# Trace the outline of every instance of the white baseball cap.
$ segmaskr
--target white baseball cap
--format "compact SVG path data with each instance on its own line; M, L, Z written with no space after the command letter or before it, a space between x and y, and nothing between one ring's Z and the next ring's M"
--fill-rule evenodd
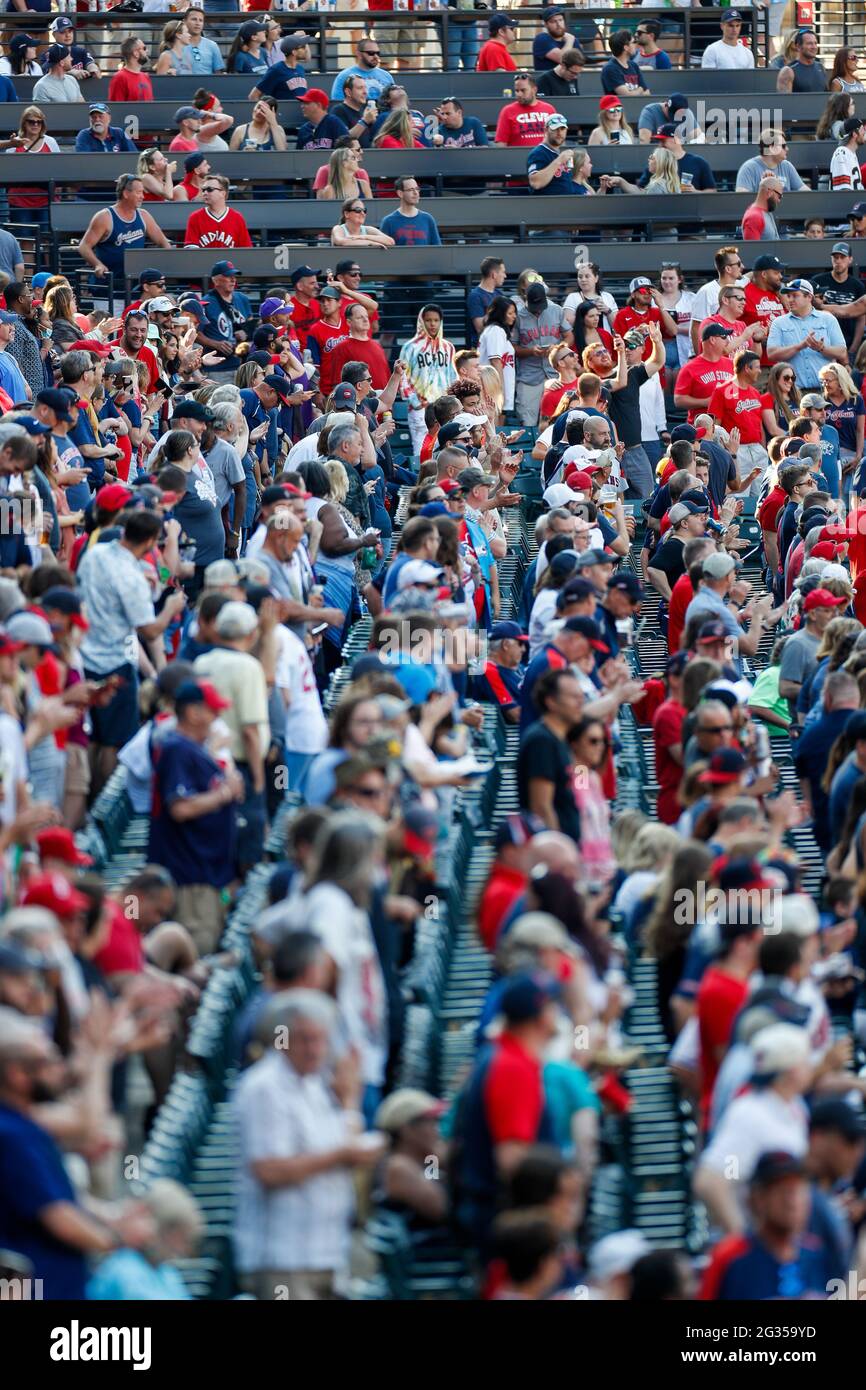
M638 1260L651 1251L651 1247L645 1236L637 1229L626 1229L602 1238L590 1250L588 1262L588 1271L590 1278L596 1281L603 1281L630 1272Z
M779 1022L760 1030L750 1041L753 1058L753 1075L765 1076L784 1071L809 1060L810 1054L809 1036L805 1029L788 1023Z
M567 505L575 500L575 493L566 483L554 483L547 487L543 494L543 500L551 508Z
M401 592L416 585L431 585L441 580L443 575L443 569L421 560L410 560L400 568L397 578L397 590Z

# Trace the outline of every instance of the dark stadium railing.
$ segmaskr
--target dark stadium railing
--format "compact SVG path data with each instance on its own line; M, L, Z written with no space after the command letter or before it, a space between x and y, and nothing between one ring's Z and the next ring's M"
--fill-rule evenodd
M827 94L781 94L762 92L727 93L709 93L710 101L699 107L693 95L692 106L706 129L709 145L720 143L755 143L764 128L782 126L790 133L803 138L814 131L827 105ZM178 133L172 119L179 105L191 101L195 88L186 92L161 92L155 102L130 105L111 103L112 124L122 126L134 141L150 131ZM598 122L599 103L596 95L552 98L550 104L567 117L571 128L587 137ZM87 104L45 103L48 134L73 133L88 126ZM511 92L500 95L479 95L472 89L460 98L466 115L478 118L493 134L501 109L513 100ZM247 96L250 86L241 91L220 94L222 107L235 117L236 126L249 120L252 108ZM297 102L280 101L278 119L285 129L294 131L304 118ZM0 113L12 129L29 103L29 94L22 92L22 101L0 105ZM635 129L641 111L650 99L643 97L626 97L622 100L626 118ZM101 83L85 85L87 102L107 99L107 94L92 90ZM451 94L450 90L417 100L426 102L431 116L434 104ZM854 94L855 107L860 115L866 118L866 94ZM735 136L733 141L721 141L721 136Z
M691 224L702 239L712 231L731 238L752 198L747 193L715 193L682 195L687 204L666 195L626 195L577 199L563 196L541 198L530 193L498 198L440 198L430 204L442 235L476 240L478 246L516 239L522 242L547 239L575 243L594 251L602 232L628 233L632 242L653 240L658 230L669 229L668 240L682 235ZM327 233L339 217L333 203L311 200L289 200L279 203L250 201L240 205L251 235L268 235L275 248L263 251L273 265L280 263L279 248L292 240L300 242ZM858 191L829 194L808 192L789 195L784 202L784 220L800 226L807 217L830 217L830 198L836 225L845 224L849 208L859 200ZM85 203L55 203L51 209L52 228L59 246L84 232L95 209ZM188 203L150 204L148 210L165 233L181 235L191 214ZM370 222L380 222L390 207L384 199L376 208ZM428 247L404 249L423 253L429 274ZM341 254L337 248L330 248L330 259Z
M274 11L274 15L288 32L304 31L310 38L311 48L321 69L329 68L328 56L338 39L347 52L351 34L374 28L381 41L393 43L388 31L412 29L408 48L399 38L395 49L399 58L421 58L429 42L435 46L434 67L448 60L448 37L457 13L444 6L411 12ZM658 18L662 26L661 46L669 50L672 58L688 67L697 62L704 47L719 37L718 16L721 10L649 8L639 8L640 18ZM73 14L80 40L98 40L105 53L118 61L121 42L132 33L140 36L155 52L163 25L178 18L177 12L113 14L105 7L97 12ZM638 15L617 7L595 7L586 10L568 9L569 24L592 19L604 38L617 29L635 26ZM744 17L743 38L749 37L759 62L765 64L769 50L769 10L739 6ZM533 35L541 30L543 7L520 8L520 33L513 53L517 62L531 61ZM225 39L225 48L247 15L236 12L230 15L207 13L206 36ZM32 14L5 14L5 28L28 31ZM470 16L477 24L482 38L486 36L486 12L481 9ZM600 64L610 54L593 54L586 45L588 61ZM419 29L424 31L424 42L415 42Z
M585 247L540 242L513 248L495 243L494 249L514 277L530 262L539 272L573 277L575 266L588 258L599 264L603 273L624 275L655 270L664 259L679 263L685 274L714 275L713 255L721 242L653 241L650 259L636 251L635 243L602 243ZM354 250L351 257L360 266L364 280L397 280L469 277L475 283L482 252L478 246L452 246L437 248L395 248L387 253ZM320 272L334 265L335 249L286 244L278 247L231 251L243 281L271 281L283 284L294 266L307 263ZM179 284L206 279L218 254L216 250L181 250L166 252L153 248L125 253L124 263L130 289L141 271L155 264L164 270L171 281ZM748 269L761 254L778 254L791 271L814 272L830 267L830 251L836 236L821 240L801 238L775 242L737 242ZM866 238L862 249L866 261Z
M373 197L377 198L377 178L392 179L409 170L423 183L425 196L441 196L447 185L458 184L469 194L487 194L486 183L505 179L526 178L527 149L488 147L476 149L429 149L412 151L409 160L393 149L364 151L363 168L373 181ZM49 160L39 155L16 155L14 183L50 188L51 199L80 200L86 187L88 201L93 201L93 190L103 186L105 199L110 202L115 179L135 168L135 154L81 154L72 151ZM290 150L270 153L216 152L208 156L210 168L241 186L232 193L232 201L246 193L245 185L280 185L279 196L267 199L277 210L285 200L310 198L308 187L330 152ZM622 147L592 147L592 181L604 174L620 173L633 183L645 171L653 146L637 145ZM759 153L757 144L719 144L693 147L708 163L717 180L733 187L740 165ZM835 142L792 141L788 152L802 177L815 188L828 169ZM376 211L394 194L387 192L376 205ZM317 200L333 209L339 205L330 200ZM172 204L146 204L149 211ZM607 195L607 203L621 194ZM179 166L176 181L183 176ZM174 205L189 208L189 202ZM183 155L176 156L180 167Z
M643 84L658 99L676 90L692 98L709 95L731 98L776 96L777 71L773 69L733 70L672 69L668 70L643 70ZM399 70L394 77L406 89L411 101L442 101L446 94L462 99L495 99L503 102L513 99L514 72L447 71L447 93L443 90L443 73ZM246 100L256 78L249 74L217 73L206 77L182 74L170 77L150 76L155 101L189 101L201 86L215 89L222 102ZM582 69L578 78L580 95L597 103L602 91L599 72ZM111 68L99 79L87 79L81 86L87 101L107 99L109 83L115 72ZM334 64L326 71L306 72L308 85L324 87L329 94L335 75L345 64ZM14 76L11 80L22 104L27 104L35 79ZM281 111L292 105L291 98L281 102ZM648 97L629 99L647 103Z

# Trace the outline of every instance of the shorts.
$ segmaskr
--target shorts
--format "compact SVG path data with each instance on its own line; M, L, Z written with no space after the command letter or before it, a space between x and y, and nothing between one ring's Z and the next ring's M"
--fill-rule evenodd
M179 886L177 890L175 912L176 918L188 931L200 956L207 955L216 950L224 929L227 912L227 904L224 900L222 890L207 884Z
M138 701L138 675L136 669L128 662L109 672L96 672L85 668L84 674L86 679L98 682L113 674L121 675L124 682L105 708L93 707L90 712L93 732L92 740L95 745L120 749L137 733L140 723Z
M66 749L66 764L64 788L64 796L81 795L85 796L89 793L91 784L91 771L87 747L69 742Z

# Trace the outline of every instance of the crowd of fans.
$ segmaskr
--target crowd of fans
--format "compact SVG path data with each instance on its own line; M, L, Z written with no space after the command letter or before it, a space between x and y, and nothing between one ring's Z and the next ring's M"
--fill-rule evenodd
M413 336L385 331L401 289L365 285L354 248L439 244L414 175L396 178L397 209L369 228L361 149L410 147L422 134L369 33L328 92L305 84L303 34L281 40L267 15L242 20L226 64L255 83L250 123L235 130L216 99L180 108L170 154L145 150L78 243L86 278L26 271L18 242L0 233L6 280L0 312L0 1269L6 1282L36 1277L48 1299L177 1299L208 1222L190 1189L172 1180L136 1183L136 1156L187 1055L190 1022L213 973L238 967L222 929L265 863L288 797L293 808L250 933L258 984L235 1021L230 1072L237 1140L231 1278L248 1297L317 1300L349 1296L368 1273L355 1235L369 1210L403 1223L409 1250L458 1250L474 1289L487 1299L712 1300L827 1298L866 1264L864 869L866 865L866 531L862 522L866 289L855 259L866 203L812 280L793 274L775 252L773 209L800 182L781 132L769 130L736 181L757 194L743 225L774 243L747 274L736 244L718 246L714 278L688 288L680 267L637 247L641 272L614 293L589 262L562 295L529 267L510 283L503 259L485 257L458 326L442 303L421 303ZM516 751L517 809L493 809L493 859L473 915L493 973L473 1034L472 1060L446 1099L400 1083L417 941L438 912L462 801L492 774L490 729ZM635 1068L665 1064L697 1120L679 1181L707 1217L704 1248L660 1248L635 1228L592 1239L587 1218L609 1131L630 1109ZM258 296L228 256L252 240L207 154L221 148L285 150L276 102L302 103L306 146L327 152L316 194L342 202L333 272L300 264ZM531 72L517 74L496 142L525 145L532 191L592 192L590 154L564 150L567 122L537 94L562 95L586 56L605 57L595 23L551 8L538 28ZM667 61L654 20L611 35L598 127L588 145L651 140L648 190L710 187L685 97L648 106L631 132L619 98ZM57 153L42 107L100 72L60 15L15 148ZM146 857L118 880L94 856L93 803L121 795L147 824ZM164 76L221 72L224 57L192 7L166 26L155 72ZM179 287L169 243L144 203L194 201L184 243L214 250L206 288ZM476 45L478 22L456 10L453 54L469 69L514 70L514 13L491 15L489 42ZM804 32L780 50L779 90L859 91L849 62L825 72ZM631 967L653 961L662 1058L631 1042ZM644 812L619 804L623 750L634 727L645 730L655 779ZM485 144L487 136L453 98L438 106L432 144ZM94 103L76 148L136 152L104 103ZM737 11L726 11L704 67L751 67ZM144 41L130 38L112 100L148 100ZM122 282L124 250L155 252L117 318L106 308L106 276ZM858 130L842 109L833 187L856 177ZM39 223L48 205L39 189L7 189L10 204ZM40 44L16 43L9 72L31 74ZM367 650L348 659L345 641L363 619ZM794 765L800 793L780 789L784 765ZM511 581L527 531L532 562Z

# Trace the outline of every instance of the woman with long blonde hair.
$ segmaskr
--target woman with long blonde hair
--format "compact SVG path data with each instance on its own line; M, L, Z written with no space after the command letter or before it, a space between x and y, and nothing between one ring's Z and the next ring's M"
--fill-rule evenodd
M416 137L415 130L409 111L404 108L398 108L387 116L373 142L374 147L384 149L410 149L423 147Z
M650 178L645 190L647 194L678 194L684 191L679 174L678 163L675 156L670 150L659 148L651 153L648 160L648 170Z
M589 146L598 145L605 146L614 144L627 145L637 143L634 133L626 118L621 100L618 96L608 95L602 97L599 104L599 118L598 123L591 132L587 142Z
M163 28L159 54L153 72L158 76L188 74L192 73L192 64L188 50L192 43L192 36L186 25L186 21L182 18L167 23Z
M318 199L336 200L342 203L351 198L373 198L369 178L361 169L361 157L360 144L356 149L353 145L334 149L329 157L328 164L317 171L313 186Z
M187 191L179 186L175 188L173 182L173 176L176 171L176 161L169 162L159 148L153 147L141 152L137 161L136 172L145 187L145 202L187 201Z
M837 430L839 437L843 493L847 497L854 471L864 452L864 433L866 429L866 405L847 367L840 363L832 362L819 369L818 374L828 406L826 413L826 422Z
M66 351L71 344L82 337L81 329L75 319L76 303L74 292L68 283L59 283L47 290L44 299L44 308L51 321L52 327L52 338L55 345L61 352Z

